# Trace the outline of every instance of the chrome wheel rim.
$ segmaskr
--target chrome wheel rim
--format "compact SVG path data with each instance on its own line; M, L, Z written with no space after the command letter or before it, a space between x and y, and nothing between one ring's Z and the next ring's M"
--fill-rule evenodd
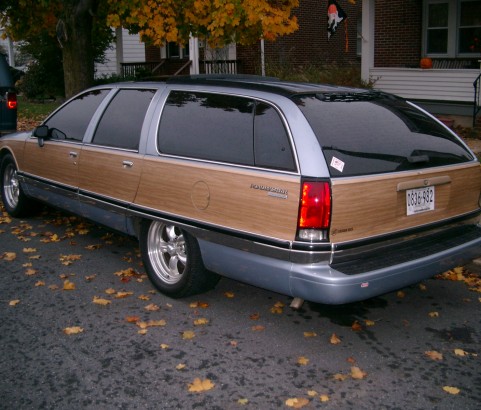
M155 273L161 281L167 284L177 284L181 279L185 269L187 260L185 240L182 231L177 227L173 225L169 225L159 222L152 222L149 228L147 240L148 254L150 262Z
M16 168L11 164L7 164L4 171L4 176L3 187L5 200L10 208L16 208L18 204L20 191L19 182Z

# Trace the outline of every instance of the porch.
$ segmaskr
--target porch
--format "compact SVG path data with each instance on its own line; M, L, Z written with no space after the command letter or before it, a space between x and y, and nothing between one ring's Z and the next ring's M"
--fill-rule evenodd
M139 62L121 63L121 76L124 78L146 78L153 77L158 78L182 75L197 74L237 74L241 63L237 60L199 60L199 73L191 73L192 60L188 59L163 59L159 61L149 62Z
M461 69L439 68L426 69L416 68L389 68L375 67L369 69L369 78L374 84L374 88L401 96L414 101L433 114L447 114L470 117L470 121L474 126L475 118L475 110L479 111L480 102L479 83L480 69Z

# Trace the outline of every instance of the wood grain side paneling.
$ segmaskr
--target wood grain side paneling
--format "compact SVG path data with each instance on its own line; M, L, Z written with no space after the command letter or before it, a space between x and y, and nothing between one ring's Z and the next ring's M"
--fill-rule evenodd
M39 177L75 188L78 186L78 159L82 148L80 144L65 143L58 141L45 141L44 147L39 147L37 139L28 139L25 144L25 156L28 160L23 161L21 167L23 171Z
M402 176L386 175L381 176L332 180L332 187L333 207L330 233L332 242L341 242L355 240L398 231L450 218L470 212L479 208L478 202L481 188L481 169L479 165L469 165L442 169L435 172L423 172L403 173ZM451 182L435 186L435 210L407 216L406 209L406 190L398 190L398 186L408 186L410 181L422 179L427 180L441 177L449 177Z
M131 202L134 200L139 182L142 168L142 156L138 154L125 151L84 146L79 163L79 189L127 202Z
M163 158L145 158L141 181L135 204L185 218L231 229L283 240L294 240L296 235L300 188L300 180L298 176L279 174L242 168Z

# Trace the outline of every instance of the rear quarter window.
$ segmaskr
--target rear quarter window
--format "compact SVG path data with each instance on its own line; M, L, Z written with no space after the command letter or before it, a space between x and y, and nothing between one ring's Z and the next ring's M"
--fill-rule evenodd
M173 91L169 96L164 107L159 128L158 148L162 153L181 156L246 165L254 165L253 132L254 101L246 98L227 95L206 93Z
M379 92L366 92L357 94L322 94L297 96L293 99L308 120L321 146L332 176L353 176L402 171L454 164L466 162L474 159L459 140L441 125L417 108L400 98Z
M158 135L158 150L165 154L244 165L280 170L295 171L295 162L288 132L278 111L272 105L246 97L199 92L172 91L169 96L162 112Z

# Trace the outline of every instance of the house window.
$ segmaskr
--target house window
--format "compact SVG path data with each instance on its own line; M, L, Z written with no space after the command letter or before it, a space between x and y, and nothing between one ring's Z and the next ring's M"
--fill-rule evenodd
M461 3L460 18L458 33L459 42L458 47L459 53L469 53L481 57L481 1L466 1Z
M189 56L189 45L187 42L186 46L180 46L176 43L170 41L167 45L167 54L168 58L188 58Z
M424 51L427 56L436 57L452 58L459 57L476 57L481 56L481 0L425 0L424 5Z

